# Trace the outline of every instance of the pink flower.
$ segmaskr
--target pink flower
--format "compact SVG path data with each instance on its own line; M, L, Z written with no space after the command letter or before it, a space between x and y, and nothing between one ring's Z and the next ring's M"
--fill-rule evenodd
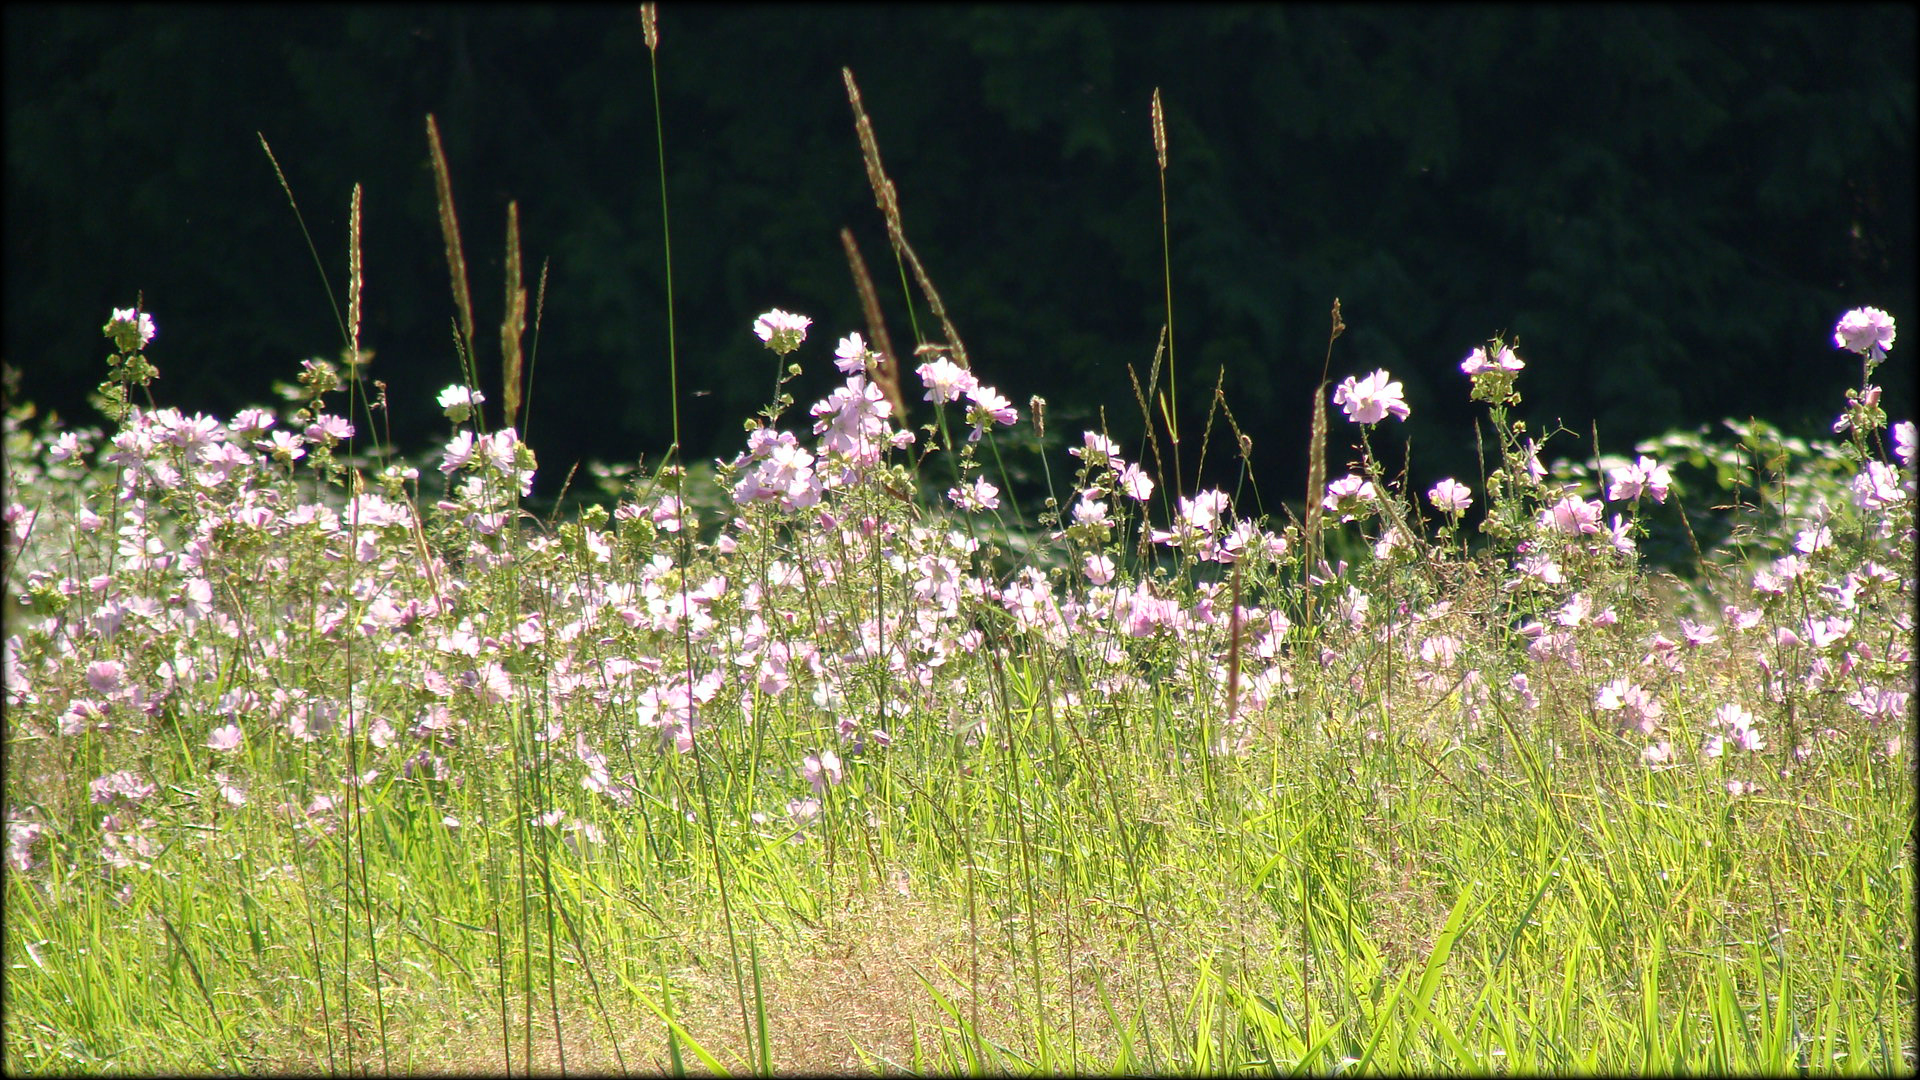
M1073 520L1076 526L1089 525L1099 527L1109 527L1113 524L1107 503L1101 500L1099 488L1083 491L1072 512Z
M8 820L6 830L6 864L14 870L23 872L32 868L35 864L32 848L46 835L47 827L37 822Z
M1805 641L1818 650L1825 650L1842 643L1854 628L1853 620L1839 616L1824 618L1810 618L1804 622L1802 627L1805 632Z
M1834 339L1837 347L1879 359L1891 348L1895 338L1895 322L1885 311L1869 307L1852 310L1843 315L1835 328Z
M156 328L151 316L136 309L114 309L109 322L103 329L106 336L113 338L123 352L134 352L144 348L156 334ZM134 338L138 339L138 345L132 344Z
M1583 592L1577 592L1554 615L1555 622L1565 627L1578 627L1592 615L1592 600Z
M1863 509L1879 509L1897 504L1905 499L1906 495L1902 487L1898 473L1884 463L1876 460L1871 460L1866 463L1865 469L1850 481L1849 486L1853 493L1855 505Z
M1403 387L1399 381L1390 381L1387 371L1378 370L1357 382L1351 375L1335 389L1332 399L1353 422L1370 425L1377 423L1390 415L1405 421L1411 411L1403 398Z
M1342 514L1341 521L1351 521L1356 510L1377 498L1377 491L1370 481L1354 473L1330 482L1322 503L1324 511Z
M1537 698L1530 689L1528 677L1524 674L1514 674L1509 681L1511 686L1519 696L1522 703L1527 710L1531 711L1537 708L1538 704Z
M1637 462L1608 470L1612 481L1607 498L1616 501L1634 501L1645 495L1657 503L1663 503L1668 494L1672 480L1669 468L1642 454Z
M1653 733L1664 713L1664 708L1656 697L1641 687L1622 677L1603 685L1596 693L1596 707L1604 711L1620 711L1622 726L1635 727L1645 734Z
M1356 587L1349 586L1346 595L1339 602L1337 606L1338 613L1357 629L1364 625L1370 608L1370 598Z
M118 660L95 661L87 666L85 675L86 681L91 688L100 694L111 695L120 691L125 674L125 667Z
M1104 555L1088 555L1085 561L1085 572L1088 579L1093 585L1105 585L1112 581L1116 568L1112 559Z
M1424 639L1419 646L1419 654L1422 660L1430 664L1444 667L1453 665L1463 646L1461 640L1455 636L1442 634Z
M1284 555L1285 540L1264 532L1251 521L1240 520L1221 539L1219 545L1219 562L1232 562L1251 551L1258 550L1271 541L1279 542L1281 550L1272 557L1277 558Z
M827 748L817 755L809 755L804 758L802 764L803 775L816 794L824 792L828 785L841 783L844 776L842 763L836 752Z
M1118 480L1122 491L1135 501L1144 502L1150 498L1155 485L1153 481L1139 465L1129 462L1118 474Z
M188 417L173 409L162 409L152 417L159 432L157 439L161 443L182 448L190 457L207 446L223 441L225 433L218 421L203 414L198 414Z
M1684 642L1689 648L1701 648L1718 640L1718 631L1710 625L1698 623L1683 617L1678 621Z
M213 729L206 742L208 748L217 752L230 752L238 748L242 740L242 729L236 724L231 722L223 726Z
M91 802L101 805L108 805L118 798L130 803L138 803L153 795L157 790L156 786L130 771L123 770L102 776L89 783Z
M999 507L999 489L983 478L976 478L969 483L951 489L948 493L950 499L956 506L969 511L995 510Z
M1008 427L1018 421L1018 411L993 388L977 385L966 391L967 398L973 402L973 407L968 410L968 419L974 427L968 441L977 441L992 422Z
M793 442L782 442L774 445L766 460L756 471L755 478L767 496L780 498L785 508L792 509L804 508L817 502L820 486L815 477L813 455Z
M285 431L273 431L263 447L273 458L290 463L306 455L301 436Z
M1905 465L1910 468L1915 467L1916 455L1916 427L1913 421L1903 421L1893 426L1892 433L1895 455Z
M1576 496L1567 496L1558 501L1550 509L1540 512L1541 525L1553 528L1565 535L1574 536L1595 534L1601 531L1601 522L1604 506L1598 501L1585 501Z
M1485 347L1474 348L1460 366L1462 371L1469 376L1477 376L1497 372L1516 372L1524 368L1524 362L1516 355L1511 347L1507 346L1502 348L1496 357L1489 358Z
M470 683L476 699L485 704L501 704L508 700L513 690L508 673L498 662L488 661L471 674Z
M1798 531L1793 545L1794 549L1804 554L1811 554L1834 545L1834 539L1831 529L1823 524L1813 528Z
M1728 702L1718 707L1708 720L1713 727L1722 727L1734 730L1750 727L1755 723L1755 715L1737 703Z
M972 373L943 356L920 366L916 371L928 391L923 399L939 405L957 400L963 395L977 387L978 383Z
M1864 717L1871 721L1900 720L1906 716L1910 692L1869 686L1850 694L1846 699L1846 703L1854 708Z
M875 355L867 346L862 336L857 331L842 338L837 346L835 354L837 368L844 373L849 374L865 373L867 363Z
M1473 502L1469 487L1447 477L1435 485L1428 493L1428 498L1436 509L1451 516L1460 516Z
M810 414L818 418L812 431L823 438L820 445L828 452L846 455L853 466L860 467L876 464L889 432L887 420L893 410L880 388L870 383L863 374L854 374L827 398L811 406Z
M810 318L778 309L774 309L756 318L753 331L771 349L781 355L791 353L804 341L807 329L812 323Z
M1621 514L1615 514L1611 525L1608 529L1607 541L1620 555L1631 556L1636 552L1636 544L1631 534L1632 523L1625 520Z
M57 437L47 450L47 457L50 462L59 463L73 459L80 454L81 446L77 433L68 432Z
M351 438L355 432L351 423L343 417L323 413L305 429L304 434L309 441L329 445L337 441Z
M790 800L787 805L788 813L797 826L805 826L820 816L822 806L818 799L810 796L800 799Z
M1221 516L1229 509L1229 497L1220 489L1209 489L1190 498L1179 498L1178 503L1178 516L1182 525L1198 533L1210 535L1217 529Z
M487 466L502 473L510 472L516 464L517 433L511 428L505 428L482 437L477 448L484 458Z
M1089 465L1097 465L1106 463L1111 459L1119 458L1120 447L1109 438L1094 431L1083 432L1083 446L1068 449L1068 453L1073 456L1080 457Z
M236 413L228 425L230 433L236 437L254 436L264 432L275 425L276 419L273 413L265 409L257 408L248 408Z
M1525 441L1527 456L1526 467L1530 477L1536 481L1543 479L1547 475L1547 470L1538 457L1536 444L1531 438Z
M462 430L447 443L443 450L443 460L439 470L448 475L464 466L472 459L475 449L475 436L471 430Z
M447 387L441 391L437 398L437 403L447 418L456 423L463 423L471 416L473 409L482 404L486 399L481 391L463 385L455 384Z

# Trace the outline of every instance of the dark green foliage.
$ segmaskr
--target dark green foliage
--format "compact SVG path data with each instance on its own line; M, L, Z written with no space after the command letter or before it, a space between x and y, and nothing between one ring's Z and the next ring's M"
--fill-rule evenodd
M1673 426L1754 414L1810 431L1858 372L1843 353L1812 347L1846 308L1872 304L1914 323L1914 13L1911 7L1340 8L664 8L660 46L683 376L692 456L731 455L768 386L769 360L748 329L754 314L777 305L816 318L800 403L825 387L833 337L863 325L836 234L850 224L868 253L897 342L911 340L901 290L862 168L837 69L856 71L916 245L986 378L1020 402L1035 391L1055 402L1055 424L1103 405L1129 441L1139 426L1124 365L1146 370L1163 315L1158 199L1147 106L1156 85L1166 98L1181 421L1196 436L1220 366L1270 501L1301 488L1309 401L1336 295L1352 328L1334 349L1334 377L1385 366L1408 386L1416 479L1475 474L1461 357L1497 329L1519 333L1534 427L1599 428L1607 451ZM272 141L340 291L350 185L366 185L366 344L392 391L401 443L417 447L441 428L431 396L457 376L421 118L435 111L446 142L482 326L498 327L505 202L520 201L529 281L553 258L529 427L549 485L580 457L656 457L668 442L663 288L647 55L632 8L58 8L6 11L6 361L26 371L25 394L88 423L82 394L100 379L99 321L144 290L170 401L224 411L258 400L301 359L343 347L309 258L253 132ZM1912 376L1897 363L1883 368L1894 418L1912 415ZM481 333L481 368L498 381L497 335Z

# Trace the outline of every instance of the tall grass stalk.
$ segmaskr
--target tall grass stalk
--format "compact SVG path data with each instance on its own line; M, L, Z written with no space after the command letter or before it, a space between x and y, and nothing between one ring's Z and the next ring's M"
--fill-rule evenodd
M664 120L659 98L657 6L649 2L640 8L648 51L660 182L663 257L665 268L672 439L672 473L676 504L683 512L687 505L678 404L677 352L672 287L672 264L664 140ZM755 1012L761 1022L758 1028L749 1016L739 950L735 931L729 874L717 829L706 759L700 752L699 737L694 735L693 757L728 944L733 979L744 1037L765 1046L764 1012ZM692 528L680 529L682 570L678 578L682 610L691 610L689 577L692 571ZM681 622L683 674L689 692L689 708L693 708L694 658L690 622ZM759 1000L759 967L756 959L752 969L755 999ZM776 373L774 400L779 400L783 375Z
M1168 163L1168 147L1160 89L1156 87L1151 98L1150 114L1159 188L1162 233L1163 277L1166 315L1164 329L1168 361L1168 393L1157 401L1166 427L1174 461L1172 490L1177 495L1183 490L1184 474L1180 466L1177 388L1177 365L1175 361L1174 327L1171 270L1170 232L1166 178Z

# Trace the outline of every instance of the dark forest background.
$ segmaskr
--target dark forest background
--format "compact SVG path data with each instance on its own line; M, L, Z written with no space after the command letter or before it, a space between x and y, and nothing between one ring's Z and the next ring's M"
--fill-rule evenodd
M753 316L776 305L815 317L800 408L829 385L833 340L864 325L836 234L851 225L877 275L895 342L910 342L905 303L862 166L839 70L854 69L904 208L905 222L983 377L1018 403L1045 394L1055 430L1105 414L1128 445L1141 431L1125 366L1146 372L1164 316L1158 187L1147 105L1159 86L1167 112L1174 310L1182 425L1196 433L1220 370L1267 494L1299 498L1309 406L1337 296L1350 329L1333 351L1334 378L1384 367L1407 384L1415 480L1476 475L1462 357L1498 329L1520 334L1530 422L1600 435L1611 452L1668 428L1752 414L1811 435L1829 423L1859 367L1829 339L1843 310L1878 305L1902 323L1894 357L1919 347L1914 268L1915 8L1898 6L722 7L666 3L660 13L660 68L688 456L731 456L771 385L773 361L748 330ZM5 361L24 372L22 396L91 424L84 394L103 376L105 315L141 295L162 329L153 349L164 403L222 413L267 399L303 357L341 354L339 324L255 131L272 142L343 303L349 189L365 184L366 346L392 392L399 443L418 452L446 432L432 397L458 376L423 117L435 112L446 144L472 277L486 389L496 407L505 203L518 199L530 278L552 259L528 428L548 492L575 460L656 460L668 443L665 291L648 57L635 7L141 7L6 7ZM1909 365L1883 368L1894 418L1913 415Z

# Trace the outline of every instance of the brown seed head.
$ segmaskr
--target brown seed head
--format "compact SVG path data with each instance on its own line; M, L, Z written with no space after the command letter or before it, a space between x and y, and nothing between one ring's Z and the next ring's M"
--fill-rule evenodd
M645 43L651 52L656 51L658 43L657 10L657 3L641 3L639 9Z
M1153 92L1151 104L1151 116L1153 139L1159 169L1163 172L1167 169L1167 145L1160 91L1157 87Z

